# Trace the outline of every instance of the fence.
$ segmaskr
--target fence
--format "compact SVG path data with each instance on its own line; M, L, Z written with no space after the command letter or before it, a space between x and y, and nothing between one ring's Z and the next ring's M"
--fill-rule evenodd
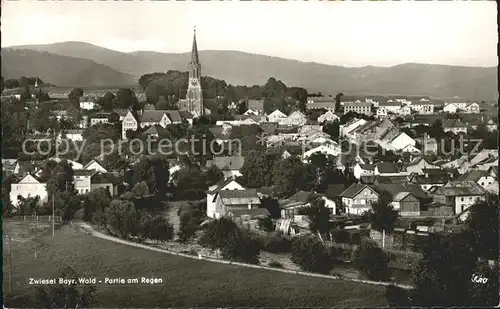
M26 216L14 216L9 218L10 220L17 221L38 221L43 222L48 221L52 221L52 216L40 216L28 215ZM62 222L62 217L60 216L54 216L56 222Z
M286 269L275 268L271 267L230 261L207 256L186 254L166 249L161 249L156 246L152 246L130 241L107 235L96 231L90 226L86 224L79 225L83 232L89 235L92 235L101 238L135 247L184 257L192 259L201 260L223 264L236 265L246 267L255 268L286 273L302 275L329 279L349 281L361 283L388 286L393 285L405 289L412 289L412 285L399 284L388 282L374 281L357 279L343 278L339 276L305 272Z

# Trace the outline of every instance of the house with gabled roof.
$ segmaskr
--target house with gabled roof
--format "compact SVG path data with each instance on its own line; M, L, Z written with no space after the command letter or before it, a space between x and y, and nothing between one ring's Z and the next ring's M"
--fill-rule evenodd
M406 169L407 173L415 173L421 175L423 174L423 169L440 169L440 167L432 164L428 162L425 158L421 157L418 157L411 162L407 164Z
M374 174L376 176L381 176L385 177L390 176L404 176L408 175L408 173L399 171L399 169L396 163L388 162L378 162L375 167Z
M308 207L311 205L312 200L316 199L320 199L324 201L325 205L329 210L331 214L335 214L336 210L336 206L335 202L324 195L320 194L310 191L299 191L287 198L280 201L279 202L281 210L281 217L284 219L291 219L293 220L296 215L299 215L300 209Z
M439 188L432 193L434 203L444 204L452 207L455 215L459 214L469 207L485 197L486 191L479 185L473 181L451 181Z
M491 176L491 175L488 171L482 170L477 170L473 169L475 170L470 170L465 173L459 177L458 176L457 181L472 181L478 184L482 187L485 188L495 182L495 178Z
M356 163L356 164L353 168L353 173L356 178L357 179L361 179L361 177L366 176L374 176L375 172L375 169L376 165L374 164L364 164Z
M412 184L404 184L379 184L373 187L376 191L380 193L387 192L392 199L390 203L394 208L394 209L398 210L401 216L420 216L420 206L428 202L431 198L422 190L420 186Z
M234 178L227 178L220 181L216 184L212 186L210 186L207 192L207 216L211 218L217 218L221 217L221 214L216 212L216 200L215 198L217 193L223 190L245 190L245 188L238 183L236 181Z
M283 119L287 117L287 115L282 112L278 109L277 109L268 115L267 116L267 121L270 122L274 123L278 123L280 119Z
M390 142L390 144L394 149L398 150L402 150L406 148L410 145L410 146L415 147L416 143L416 141L405 133L401 132L393 138Z
M159 125L164 128L170 124L175 124L182 123L182 119L181 115L178 110L145 110L143 111L139 111L139 114L135 115L132 111L128 111L122 122L122 138L126 140L126 132L130 130L135 131L139 128L146 128L144 127Z
M37 176L33 174L28 174L19 181L19 182L11 184L10 199L11 202L14 207L17 207L19 202L18 196L25 198L39 196L39 206L46 202L48 197L46 187L46 182L41 179Z
M206 161L206 167L209 168L213 165L217 166L224 174L224 177L235 177L242 176L239 170L243 167L244 161L244 156L216 156L211 160Z
M247 221L261 217L267 217L269 214L266 208L259 208L261 202L255 189L246 189L242 190L221 190L215 194L215 210L216 214L220 214L222 216L228 216L236 219L240 221Z
M379 198L379 194L374 189L367 185L354 183L348 188L340 194L341 199L345 209L346 214L360 215L367 211L371 209L371 204L377 202Z
M457 134L462 133L467 134L467 125L463 123L458 119L446 119L442 124L444 132L451 132L455 134Z
M415 184L419 185L424 191L427 191L434 187L435 188L443 186L455 177L455 175L458 175L458 171L435 169L427 169L423 168L421 173L412 173L409 178L409 182Z
M118 195L118 186L120 182L116 174L111 172L99 172L93 174L90 179L91 187L91 191L97 190L103 188L109 192L112 197Z

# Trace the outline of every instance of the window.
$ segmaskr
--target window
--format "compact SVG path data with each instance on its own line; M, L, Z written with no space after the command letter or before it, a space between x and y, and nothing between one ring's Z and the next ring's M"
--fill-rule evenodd
M462 196L461 201L464 201L464 198Z

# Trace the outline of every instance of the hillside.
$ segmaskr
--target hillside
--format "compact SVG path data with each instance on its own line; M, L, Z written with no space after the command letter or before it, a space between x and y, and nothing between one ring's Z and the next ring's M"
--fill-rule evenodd
M430 95L444 98L458 96L469 99L484 100L497 99L497 67L486 68L420 64L409 63L390 67L377 67L369 66L357 68L351 68L313 63L234 51L199 51L203 74L225 80L229 83L244 85L264 84L270 76L282 80L286 85L303 87L312 92L320 91L324 93L334 94L338 92L351 93ZM86 43L76 42L63 42L46 45L38 45L20 46L15 48L38 50L60 55L89 59L114 69L134 76L135 82L144 73L163 72L171 69L186 71L190 53L174 54L142 51L129 53L122 53Z
M118 85L135 84L136 80L133 76L117 71L105 65L97 63L91 60L64 56L43 52L28 50L2 49L1 66L2 76L5 78L18 78L21 76L38 76L43 80L58 86L95 86Z

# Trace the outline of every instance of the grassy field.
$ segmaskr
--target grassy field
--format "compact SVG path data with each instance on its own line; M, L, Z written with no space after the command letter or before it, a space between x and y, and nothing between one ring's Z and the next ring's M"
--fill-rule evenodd
M97 284L97 307L130 307L245 306L291 306L295 307L334 306L342 307L379 306L387 306L384 287L371 285L302 276L188 259L132 247L100 239L83 233L71 226L63 226L53 239L49 230L39 238L42 248L34 260L32 240L22 243L12 242L12 259L13 295L33 295L33 286L28 285L28 278L49 278L56 277L62 267L70 265L82 276L95 277L102 280L106 277L113 278L129 278L154 277L163 279L163 284L151 285L147 284L121 285L113 285ZM9 255L4 245L4 275L6 270ZM4 228L9 229L12 223L4 222ZM3 283L6 288L8 282L5 274Z

